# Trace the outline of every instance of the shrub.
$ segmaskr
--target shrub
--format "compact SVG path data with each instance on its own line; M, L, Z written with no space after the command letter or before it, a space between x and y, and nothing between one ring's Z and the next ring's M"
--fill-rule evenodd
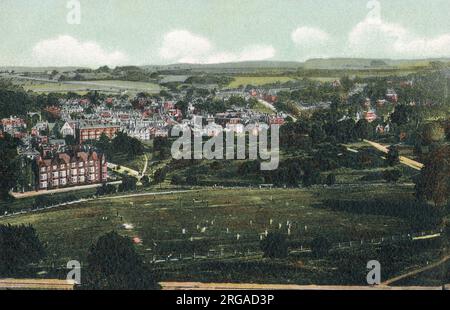
M275 233L269 233L265 239L261 241L261 248L264 253L264 257L269 258L286 258L288 255L288 246L285 234Z

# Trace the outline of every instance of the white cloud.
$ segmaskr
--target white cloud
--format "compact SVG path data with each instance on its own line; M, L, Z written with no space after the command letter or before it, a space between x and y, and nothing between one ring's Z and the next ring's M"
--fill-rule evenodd
M350 55L358 57L380 57L405 58L450 57L450 34L443 34L431 38L421 37L410 31L401 25L384 21L381 19L377 19L368 17L356 25L349 34L348 39L348 44Z
M306 26L302 26L295 29L291 34L291 39L294 43L297 48L299 55L297 60L302 61L313 58L324 58L328 57L329 50L334 47L335 42L331 38L330 34L320 29Z
M211 44L208 39L191 33L185 30L176 30L168 33L164 36L163 42L162 46L159 51L159 54L162 59L169 60L178 59L182 62L204 57L210 52L212 48Z
M291 37L292 41L299 47L303 47L308 48L326 45L330 40L330 36L328 33L317 28L302 26L304 27L299 27L292 32Z
M268 45L253 45L244 47L241 51L236 53L227 51L218 51L208 39L199 35L190 32L186 30L174 30L164 35L162 46L159 50L159 55L162 60L180 63L193 63L204 64L221 63L241 61L252 61L269 59L274 57L276 52L272 46Z
M79 66L96 67L104 65L113 66L122 65L128 62L128 58L127 55L119 51L115 51L109 52L105 50L96 42L82 42L75 38L68 35L61 35L56 38L44 40L37 43L33 48L32 55L33 65L40 66Z

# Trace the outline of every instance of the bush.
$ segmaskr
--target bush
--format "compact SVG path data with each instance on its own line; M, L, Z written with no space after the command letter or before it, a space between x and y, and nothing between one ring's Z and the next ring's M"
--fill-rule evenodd
M280 259L288 257L288 246L285 234L275 233L269 233L265 239L261 241L261 248L264 253L264 257L269 258L280 258Z
M312 251L315 256L320 257L328 255L332 245L330 241L327 238L323 237L318 237L314 239L313 239L311 243L311 247Z
M96 195L101 196L106 195L113 194L117 192L117 187L111 184L107 184L105 182L102 186L97 188Z
M402 173L401 171L397 169L392 169L394 170L385 170L383 173L383 178L388 182L394 182L392 183L398 182L398 180L402 177Z
M83 285L83 288L90 289L117 290L136 290L140 289L149 290L159 288L156 278L152 271L145 266L141 258L136 252L130 238L119 236L116 232L112 232L100 237L95 245L91 246L87 259L88 264L86 276L86 280Z
M29 264L39 262L39 260L45 257L45 250L36 233L36 232L32 226L23 226L0 225L0 276L13 276L19 271L17 270L25 269Z
M171 184L174 185L179 185L183 184L183 178L179 175L173 175L171 179Z
M328 176L327 174L326 183L329 187L330 186L334 185L336 182L336 175L334 174L329 174Z

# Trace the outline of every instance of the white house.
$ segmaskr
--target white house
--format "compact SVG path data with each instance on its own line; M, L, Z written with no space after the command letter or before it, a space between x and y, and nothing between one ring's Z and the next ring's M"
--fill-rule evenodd
M67 122L65 122L65 123L60 130L61 135L64 137L69 136L67 135L75 136L75 131L73 127Z

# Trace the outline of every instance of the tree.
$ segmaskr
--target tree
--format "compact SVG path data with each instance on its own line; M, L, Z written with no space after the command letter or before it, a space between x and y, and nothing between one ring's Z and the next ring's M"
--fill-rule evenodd
M71 146L78 144L76 142L76 141L75 137L72 135L68 135L64 138L65 140L66 145Z
M434 143L438 143L444 140L446 136L444 127L440 125L441 124L434 122L436 123L430 123L425 125L422 132L422 141L425 145L429 145Z
M141 179L141 181L142 185L146 187L150 186L150 178L146 175L144 175Z
M190 185L197 185L198 183L198 177L194 175L189 175L186 179L186 183Z
M117 187L111 184L106 184L105 182L102 186L97 188L96 194L99 196L107 195L116 193L117 191Z
M399 156L399 152L397 147L395 146L390 146L389 149L389 151L386 158L387 164L392 167L397 165L400 163Z
M325 237L320 236L322 237L317 237L311 241L311 247L313 254L317 256L318 257L322 257L328 254L332 246L330 241Z
M122 179L122 184L119 185L119 191L122 192L131 191L135 191L137 188L137 180L135 177L125 176Z
M91 247L87 257L87 261L88 265L85 280L83 286L89 289L118 290L145 290L158 289L159 287L154 274L150 269L145 266L142 260L136 252L130 239L119 235L114 231L100 237L96 243Z
M411 117L412 112L411 107L404 105L398 105L395 109L394 113L391 114L391 122L397 125L400 126L404 125L408 123Z
M269 233L266 238L262 240L260 245L265 257L268 258L273 258L271 259L277 258L282 259L288 257L288 245L286 235L279 233Z
M450 191L450 145L444 145L432 151L429 155L421 171L421 173L416 183L416 194L419 199L433 201L436 207L442 207L449 201Z
M171 180L171 184L174 185L179 185L183 184L183 178L179 175L176 174L172 176Z
M363 119L362 119L358 121L355 126L355 133L357 137L358 138L362 140L368 138L370 133L370 125L367 120Z
M335 184L336 182L336 175L332 173L331 173L327 175L326 184L329 186L331 186Z
M165 180L166 176L166 172L165 169L161 169L163 168L156 170L154 174L154 181L156 184L160 184L161 183Z
M0 140L0 198L4 198L8 197L9 191L15 187L20 173L20 164L19 157L17 151L17 147L20 143L19 140L13 138L8 134L6 133L4 138Z
M37 234L33 227L24 225L20 226L0 225L0 276L14 276L20 269L26 269L27 265L38 262L45 257L45 250L37 235Z
M398 182L402 175L402 173L400 170L396 169L392 169L388 170L385 170L383 173L383 177L387 182L391 182L393 183Z

